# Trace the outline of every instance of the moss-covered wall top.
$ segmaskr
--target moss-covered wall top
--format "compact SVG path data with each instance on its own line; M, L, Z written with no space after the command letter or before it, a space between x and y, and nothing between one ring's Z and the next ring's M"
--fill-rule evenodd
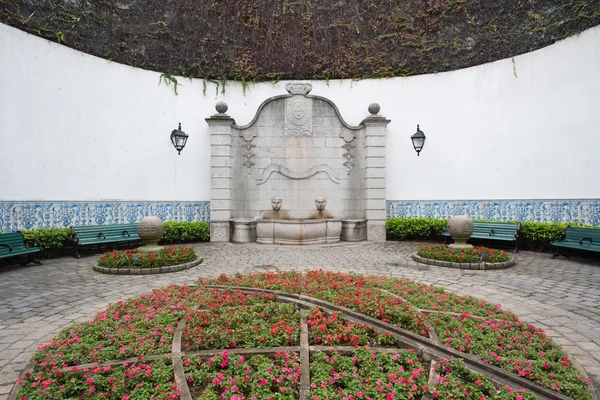
M26 31L94 55L118 62L163 73L208 79L232 79L246 81L291 79L375 78L429 73L458 69L520 54L540 48L600 23L600 0L565 1L561 0L308 0L0 0L0 21Z

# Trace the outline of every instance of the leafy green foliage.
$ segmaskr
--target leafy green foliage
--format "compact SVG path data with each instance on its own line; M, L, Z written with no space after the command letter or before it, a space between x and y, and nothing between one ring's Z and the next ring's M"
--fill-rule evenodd
M334 352L330 353L317 353L313 354L310 367L311 383L311 398L320 399L364 398L369 399L399 399L420 398L427 390L427 372L415 353L409 350L400 350L394 354L377 354L369 352L367 348L357 348L352 355L344 356Z
M480 399L513 400L536 400L536 396L522 389L516 390L508 386L498 389L494 383L482 374L471 371L463 364L462 360L457 358L451 360L439 359L436 365L436 371L440 374L440 378L434 392L434 397L438 397L441 393L445 397L457 400Z
M164 223L164 234L162 239L164 243L210 241L210 228L209 224L205 222L168 221ZM35 240L39 241L41 245L44 249L53 249L66 247L70 246L72 240L71 229L69 228L60 229L56 228L42 228L29 231L23 230L22 232L27 243L30 244Z
M600 226L596 226L573 222L561 222L507 221L499 221L479 219L475 219L476 222L509 222L521 224L519 235L524 242L524 246L518 246L530 249L537 250L543 249L550 241L559 239L565 232L567 226L583 227L600 229ZM448 221L444 219L412 218L391 218L386 221L386 226L389 237L396 239L438 240L444 232L447 225Z
M301 369L299 355L293 352L278 351L273 358L263 355L252 355L247 358L243 356L231 354L226 350L221 354L206 360L196 357L184 358L184 368L186 376L191 387L192 398L205 400L234 399L257 399L290 400L298 399Z
M163 72L160 81L178 90L174 76L200 78L215 82L227 79L241 81L244 92L248 82L288 79L342 79L381 78L447 71L511 57L543 47L563 38L576 34L600 23L600 9L597 0L563 1L468 1L464 0L404 1L351 0L341 1L236 0L228 1L202 0L182 0L167 2L159 0L130 1L125 8L120 0L85 1L63 1L0 0L0 22L96 56L137 67Z
M134 261L139 261L139 266L143 268L156 268L165 266L176 265L191 262L197 258L194 249L187 247L178 247L173 246L166 247L156 253L141 254L137 252L137 249L130 249L122 251L113 251L104 253L100 258L98 262L99 266L110 268L120 268L135 267Z
M204 222L171 221L169 221L164 223L164 230L163 241L169 243L176 241L188 242L209 241L210 237L210 227L208 223Z
M472 249L458 249L454 250L445 245L438 245L436 246L426 246L420 247L417 253L419 256L430 259L452 262L463 263L477 263L482 261L482 253L484 252L488 254L488 262L505 262L511 259L510 258L505 251L497 250L489 248L476 246Z
M410 218L394 218L386 220L386 226L388 234L394 238L403 239L409 239L432 240L442 236L447 225L448 221L444 219L411 218Z
M557 239L565 233L567 226L591 228L600 229L600 226L594 226L581 223L577 223L569 222L571 223L555 222L543 222L523 221L521 225L520 235L524 237L528 241L534 244L542 243Z
M60 229L48 228L39 229L30 231L22 231L25 239L26 243L30 244L36 240L39 241L40 246L46 249L55 248L59 248L67 246L71 241L71 229L69 228Z

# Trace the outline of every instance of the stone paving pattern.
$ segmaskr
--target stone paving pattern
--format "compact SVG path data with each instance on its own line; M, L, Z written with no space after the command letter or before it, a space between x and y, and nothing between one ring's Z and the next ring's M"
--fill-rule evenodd
M403 277L443 287L459 294L475 296L503 306L518 315L522 321L530 322L543 329L574 358L596 382L600 381L600 260L553 259L547 254L519 252L517 266L509 269L485 271L449 269L415 263L410 257L419 243L403 242L368 243L364 242L304 247L261 245L239 245L227 243L204 243L193 245L204 260L202 264L193 268L171 274L151 275L106 275L95 272L92 268L96 261L95 256L46 260L42 266L0 267L0 400L7 400L13 385L24 370L37 347L51 339L63 328L74 322L89 320L110 303L139 295L169 284L192 284L200 277L214 277L222 274L261 272L278 268L285 270L321 269L365 274Z

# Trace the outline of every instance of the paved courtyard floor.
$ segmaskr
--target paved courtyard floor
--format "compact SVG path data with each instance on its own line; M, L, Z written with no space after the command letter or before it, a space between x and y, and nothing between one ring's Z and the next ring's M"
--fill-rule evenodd
M543 329L575 359L596 382L600 382L600 261L553 259L547 254L519 252L517 266L506 270L490 271L457 270L417 264L409 256L419 244L408 242L385 242L329 245L302 247L202 243L194 246L205 262L189 270L170 274L137 276L104 275L91 270L97 258L93 256L80 259L64 258L45 261L43 266L11 267L0 268L0 400L7 400L12 387L26 367L32 354L38 346L48 341L62 329L73 322L88 320L110 303L139 295L169 284L192 284L200 277L214 277L220 274L247 273L278 269L287 270L322 269L366 274L403 277L440 286L459 294L470 295L497 303L518 315L522 321L528 321Z

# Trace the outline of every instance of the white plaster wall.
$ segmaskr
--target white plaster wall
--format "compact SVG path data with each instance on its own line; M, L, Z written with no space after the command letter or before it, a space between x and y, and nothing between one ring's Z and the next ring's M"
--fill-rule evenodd
M372 101L381 103L381 114L393 121L388 128L387 154L388 200L600 198L598 175L600 166L600 26L538 51L510 59L454 72L384 80L313 82L313 93L333 100L348 123L355 125L368 115L367 107ZM159 81L160 74L109 62L33 36L0 24L0 200L166 200L195 201L210 200L208 127L204 118L214 113L214 104L221 99L229 104L229 113L239 126L250 122L259 106L267 97L285 93L285 82L251 85L243 96L241 84L228 83L225 94L215 94L215 85L209 84L204 96L202 81L180 78L179 97ZM168 136L179 120L191 139L180 157L172 147ZM418 122L428 138L420 158L415 154L409 139Z

